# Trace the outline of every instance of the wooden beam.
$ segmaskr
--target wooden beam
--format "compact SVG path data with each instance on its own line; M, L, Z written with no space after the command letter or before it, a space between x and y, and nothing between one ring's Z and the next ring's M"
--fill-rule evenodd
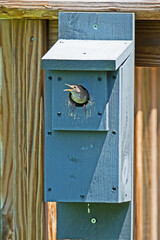
M136 19L143 20L155 20L160 19L160 1L154 0L140 0L142 1L136 0L129 1L121 0L109 0L111 1L103 0L98 1L96 0L56 0L55 1L45 0L40 1L34 0L33 1L27 0L20 0L22 1L14 0L10 0L6 1L4 0L0 0L0 18L29 18L52 19L57 19L58 15L58 11L77 11L110 12L134 12L136 15Z
M135 50L136 62L136 66L155 67L159 67L160 65L160 43L159 39L160 33L160 21L136 21L135 28Z

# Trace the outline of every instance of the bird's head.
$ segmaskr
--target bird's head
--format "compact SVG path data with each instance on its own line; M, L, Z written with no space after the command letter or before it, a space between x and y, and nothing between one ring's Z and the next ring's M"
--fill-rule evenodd
M65 84L65 85L70 87L70 89L64 89L64 91L69 91L69 97L71 100L72 101L77 104L87 104L87 103L89 99L89 94L87 90L88 89L86 89L81 85L73 85Z
M65 84L65 85L70 87L70 89L64 89L64 91L68 91L72 93L73 92L80 93L81 91L81 86L77 85L73 85Z

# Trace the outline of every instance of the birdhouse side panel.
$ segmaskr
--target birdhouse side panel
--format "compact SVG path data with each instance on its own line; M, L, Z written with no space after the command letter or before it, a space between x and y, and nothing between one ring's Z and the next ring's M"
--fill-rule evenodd
M119 150L120 153L119 158L119 185L120 189L119 194L119 200L123 202L125 200L131 201L132 199L133 176L133 133L134 121L133 123L134 115L134 56L132 53L129 57L120 68L120 77L121 79L119 83L120 95L119 94L120 99L119 104L120 113L119 118L119 143L120 141Z

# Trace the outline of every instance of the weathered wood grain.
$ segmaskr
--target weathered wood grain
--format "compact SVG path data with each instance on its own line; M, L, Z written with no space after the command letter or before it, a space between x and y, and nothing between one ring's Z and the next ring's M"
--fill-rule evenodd
M135 231L134 232L134 239L139 240L143 239L143 207L142 209L143 203L143 121L142 102L142 68L138 68L136 69L135 80L135 169L134 167L135 172L134 177L135 175L135 185L134 190L135 196L134 211L134 215L136 218L136 222L133 223L137 226L134 226Z
M41 58L46 51L46 21L40 20L0 20L0 41L2 48L2 56L3 70L1 80L1 135L2 155L2 196L3 230L3 235L2 239L12 239L21 240L33 239L44 240L44 226L45 222L43 188L44 174L43 176L44 166L44 114L44 74L41 69Z
M160 21L136 21L135 28L135 38L136 42L135 46L136 60L136 64L137 66L156 67L160 66L160 43L159 39L160 33Z
M56 239L57 227L57 204L54 202L49 202L48 205L48 224L46 223L48 227L48 240L56 240L57 238Z
M48 47L49 49L55 44L58 39L58 20L52 20L48 21L48 40L47 38L48 42Z
M57 11L77 11L108 12L106 11L115 12L136 12L136 19L151 20L160 19L160 2L157 0L151 1L153 0L140 0L142 1L136 0L129 1L121 0L109 0L111 1L103 0L99 1L95 0L77 0L79 1L71 0L58 0L54 1L46 0L41 1L33 0L34 1L26 0L20 0L22 1L12 0L7 1L3 0L0 0L0 17L7 18L22 18L26 17L30 18L53 19L57 18Z
M151 224L150 231L151 239L158 240L158 189L158 173L157 169L158 165L157 152L157 144L158 140L157 135L157 129L158 121L157 116L158 118L157 97L157 80L158 82L157 75L157 70L156 68L152 68L150 72L150 82L151 80L150 87L150 110L149 123L150 143L151 158L150 167L150 194L151 198L150 199L151 201L150 206Z
M43 126L44 118L44 110L43 75L41 69L40 59L46 49L46 44L45 39L46 35L45 22L38 20L39 21L33 20L13 20L12 24L13 30L13 50L12 48L13 56L13 103L14 101L13 114L14 120L13 125L14 147L14 158L15 160L13 165L14 173L14 204L13 202L14 210L15 235L16 239L43 239L44 235L44 214L43 191L43 172L44 166L43 161L44 145L43 134L44 130Z
M135 190L136 208L134 209L136 222L135 223L135 238L133 239L140 240L146 239L157 240L160 238L159 225L160 227L160 219L158 215L158 211L160 203L160 198L159 189L160 179L158 175L160 159L159 151L160 131L159 127L160 127L159 119L160 113L160 108L159 103L160 99L159 88L159 80L160 68L136 68L135 101L135 148L135 160L136 158L135 167Z
M0 51L1 55L0 68L0 155L1 177L1 200L2 222L2 239L13 239L13 124L12 126L13 120L13 111L12 113L13 108L12 93L13 88L12 81L12 42L11 25L11 21L5 20L0 20Z
M157 95L156 93L157 97L157 104L158 108L156 109L158 109L157 114L157 157L158 161L157 164L158 180L157 178L158 184L158 213L160 213L160 201L159 203L160 199L160 173L159 175L160 169L160 108L159 110L160 106L159 104L160 100L160 83L159 78L160 70L159 68L156 74L156 79L159 79L156 82L157 86L156 89ZM160 239L160 214L158 214L158 236Z

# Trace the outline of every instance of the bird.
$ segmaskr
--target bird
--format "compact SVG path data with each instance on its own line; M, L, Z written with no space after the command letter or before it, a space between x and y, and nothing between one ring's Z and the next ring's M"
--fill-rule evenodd
M65 84L65 85L70 87L70 89L64 89L64 91L69 91L69 98L71 102L73 105L73 107L81 107L83 106L85 112L86 110L86 104L88 103L90 96L89 98L89 93L88 91L84 86L80 85L72 84L74 85Z

